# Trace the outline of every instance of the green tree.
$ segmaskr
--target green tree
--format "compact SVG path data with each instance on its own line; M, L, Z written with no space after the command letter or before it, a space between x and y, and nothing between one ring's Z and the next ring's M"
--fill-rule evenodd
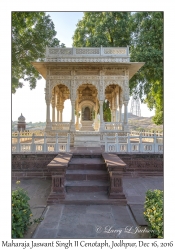
M131 14L128 12L85 12L83 19L78 22L77 27L74 33L73 40L73 45L76 47L100 47L101 45L105 47L121 47L129 45L131 37L131 32L129 24L130 16ZM109 106L109 102L104 102L103 106L104 118L105 121L111 121L111 112Z
M79 21L73 37L73 45L77 47L88 47L92 46L97 47L101 46L108 47L118 46L123 47L129 45L130 47L131 62L145 62L145 64L130 81L130 91L138 93L142 101L145 102L150 110L155 108L155 115L153 120L157 125L163 123L163 12L138 12L134 13L126 12L85 12L82 20Z
M131 48L131 61L145 62L145 64L135 75L130 82L130 86L131 92L137 92L150 109L151 110L155 107L155 115L153 121L158 125L163 123L163 12L137 12L132 15L131 20L132 33Z
M17 88L22 88L23 84L21 80L28 81L30 85L30 89L36 88L36 83L37 79L41 79L40 75L34 68L31 64L32 61L40 60L41 61L44 59L46 46L59 46L64 47L64 43L60 45L60 41L56 38L56 32L54 28L54 25L49 15L47 15L43 12L12 12L12 93L15 93Z
M129 28L130 12L85 12L82 20L77 23L77 27L74 33L73 38L73 45L77 47L97 47L101 46L101 45L105 47L126 46L130 44L130 26Z
M111 111L109 105L109 101L105 100L107 101L104 101L103 106L103 117L105 122L110 122L111 120Z

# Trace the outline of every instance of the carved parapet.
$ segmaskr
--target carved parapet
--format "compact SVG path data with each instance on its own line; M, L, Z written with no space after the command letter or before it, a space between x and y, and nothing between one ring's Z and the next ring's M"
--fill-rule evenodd
M119 199L125 203L126 203L126 198L123 192L123 184L122 180L123 176L123 172L126 171L126 165L117 155L113 154L111 154L103 153L102 155L106 164L109 174L110 178L109 197L111 199Z
M59 200L61 200L65 198L65 188L64 184L66 169L70 160L72 156L73 155L69 153L63 154L60 153L47 165L48 171L51 172L52 177L52 181L51 192L48 198L48 204L59 203Z

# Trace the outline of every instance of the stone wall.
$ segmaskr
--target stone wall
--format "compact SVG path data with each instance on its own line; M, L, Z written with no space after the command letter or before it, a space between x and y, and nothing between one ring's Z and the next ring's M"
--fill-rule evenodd
M51 174L52 173L48 172L47 165L55 158L57 154L12 154L12 179L17 180L21 179L38 178L47 179L51 179ZM117 154L127 165L126 171L124 172L124 176L163 176L163 154Z
M38 178L47 179L51 179L51 173L48 172L47 166L53 159L57 154L12 154L12 179L17 180L21 179Z
M148 153L150 154L117 154L127 165L126 172L124 172L124 176L162 176L163 174L163 154L152 154Z

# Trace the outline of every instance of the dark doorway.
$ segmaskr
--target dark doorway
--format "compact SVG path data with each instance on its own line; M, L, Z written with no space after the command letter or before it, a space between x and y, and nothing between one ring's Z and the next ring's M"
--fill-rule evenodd
M84 119L85 121L90 120L91 120L90 111L89 107L86 107L84 110Z

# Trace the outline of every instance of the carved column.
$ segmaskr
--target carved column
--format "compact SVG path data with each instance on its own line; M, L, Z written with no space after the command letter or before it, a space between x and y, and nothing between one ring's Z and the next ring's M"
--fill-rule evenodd
M103 101L100 101L100 122L103 123Z
M46 100L46 108L47 106L46 111L46 123L49 123L50 121L50 101L48 100Z
M51 130L51 126L50 113L50 101L46 100L46 129L44 130L49 131Z
M59 111L59 122L62 122L62 116L64 107L62 99L61 101L60 99L61 103L58 107Z
M119 122L122 122L122 104L120 104L119 107Z
M57 114L57 122L61 121L60 120L60 116L59 112L60 108L60 95L61 94L57 93L57 100L56 104ZM59 89L56 90L59 91Z
M103 101L99 101L100 105L100 130L101 132L104 128L104 124L103 115Z
M55 103L53 104L52 102L52 122L55 122Z
M53 88L52 93L52 103L51 101L52 105L52 122L55 122L55 93Z
M94 125L94 129L97 130L99 129L99 125L97 117L98 107L98 101L96 97L96 102L94 112L95 110L95 114Z
M95 108L95 112L94 125L94 129L97 130L98 128L97 114L97 110Z
M73 100L71 100L72 108L72 113L71 118L72 116L71 123L71 131L75 131L75 101Z
M61 121L60 120L60 119L59 116L60 118L59 112L60 114L59 109L59 105L56 106L57 110L57 122Z
M79 113L78 100L76 102L76 129L79 130Z
M80 122L79 124L80 117L79 116L80 110L77 109L76 114L76 129L79 130Z
M128 122L128 113L127 106L128 108L128 103L126 100L124 103L124 124L126 124L127 126Z
M116 104L115 117L115 122L118 122L119 120L119 119L118 115L119 117L118 112L118 91L116 94L115 106Z
M122 119L122 112L123 98L123 92L121 88L120 87L119 98L119 122L123 122Z
M60 122L62 122L62 118L63 108L61 108L60 111Z
M71 101L72 107L72 117L71 115L72 119L72 123L75 124L75 101Z

